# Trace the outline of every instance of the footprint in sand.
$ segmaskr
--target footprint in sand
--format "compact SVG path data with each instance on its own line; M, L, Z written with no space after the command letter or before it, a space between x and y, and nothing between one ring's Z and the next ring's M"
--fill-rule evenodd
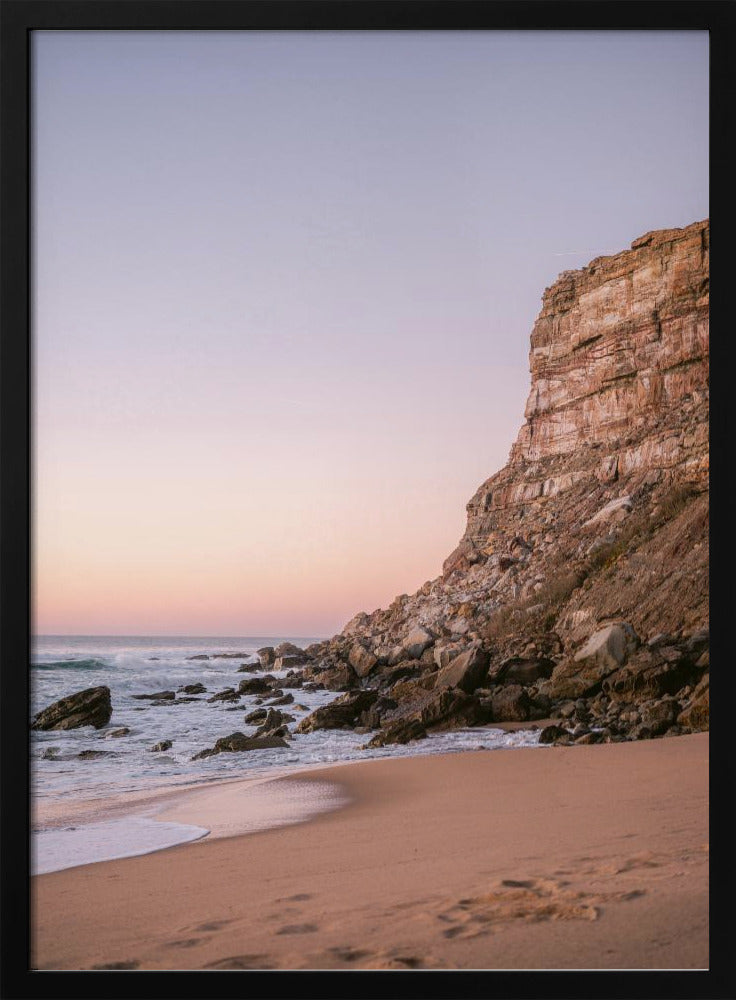
M203 966L204 969L223 970L267 970L277 968L271 964L267 955L257 954L244 954L242 955L230 956L209 962Z
M167 944L168 947L188 948L193 946L206 939L196 937L194 938L180 939L169 941Z
M334 947L329 949L330 954L339 960L352 963L371 956L373 953L369 951L347 947Z
M230 923L232 923L232 920L215 920L198 925L194 929L195 932L209 932L216 931L224 927Z
M507 879L500 881L492 891L483 895L458 900L454 905L436 914L437 919L450 926L442 932L446 939L475 937L500 930L516 921L531 923L553 920L597 920L601 912L601 904L633 900L645 895L643 888L614 892L592 893L575 890L568 881L546 878L521 879Z
M448 939L474 937L491 932L515 921L536 922L551 920L597 920L598 911L586 894L567 889L568 883L550 879L501 880L493 891L479 896L461 899L453 906L437 915L441 921L454 925L443 931L443 936Z
M395 969L412 969L421 968L423 964L422 960L414 956L387 956L384 961L376 965L376 968Z
M138 968L141 963L137 960L127 960L125 961L120 961L98 964L91 966L91 970L133 970Z
M422 968L424 964L423 960L416 956L392 952L374 951L342 946L344 947L333 947L328 950L330 955L338 960L352 964L359 962L362 969L411 969Z

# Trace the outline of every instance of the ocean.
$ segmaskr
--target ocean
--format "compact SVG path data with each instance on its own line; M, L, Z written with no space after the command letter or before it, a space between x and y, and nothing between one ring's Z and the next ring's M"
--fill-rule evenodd
M40 636L33 638L31 665L31 701L32 715L58 699L83 689L103 685L110 687L113 712L109 724L101 730L86 727L69 731L31 731L31 784L34 821L32 835L32 871L41 873L96 861L139 854L207 836L207 828L157 821L154 809L136 809L132 801L149 793L182 789L235 778L264 779L312 767L370 758L537 745L538 732L507 733L489 728L470 728L435 735L408 745L368 750L360 749L371 737L348 730L323 730L291 737L289 748L220 754L193 762L191 757L233 731L254 732L243 717L256 707L255 696L245 696L236 704L206 701L213 694L257 673L237 671L242 664L256 661L256 649L289 641L303 648L320 637ZM132 697L200 682L208 691L189 703L155 705ZM337 697L337 692L293 690L294 702L281 708L296 718L291 729L308 713ZM129 815L101 813L95 822L69 822L75 806L88 816L96 805L122 795L132 802ZM313 804L313 811L334 807L328 795ZM150 749L161 740L171 740L171 749L156 753ZM104 751L104 756L80 760L79 753L90 750ZM106 734L125 726L131 731L127 736L111 738ZM310 813L306 804L301 817L291 814L281 822L294 822Z

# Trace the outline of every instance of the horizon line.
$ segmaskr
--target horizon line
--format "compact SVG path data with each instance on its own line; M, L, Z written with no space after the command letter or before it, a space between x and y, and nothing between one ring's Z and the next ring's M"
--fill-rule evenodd
M120 638L204 638L237 639L271 638L282 637L286 639L295 638L330 638L326 635L312 635L305 633L295 633L289 635L279 632L245 635L230 635L211 633L122 633L67 632L69 633L30 633L31 638Z

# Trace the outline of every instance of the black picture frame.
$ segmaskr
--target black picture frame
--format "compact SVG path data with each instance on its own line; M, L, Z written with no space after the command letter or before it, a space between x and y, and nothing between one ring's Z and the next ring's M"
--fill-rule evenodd
M0 710L2 714L1 797L0 995L4 997L263 997L322 996L472 997L727 998L736 996L736 963L732 956L734 880L733 849L733 797L736 786L728 716L733 702L729 624L736 608L734 521L734 421L729 389L732 335L727 320L733 203L729 147L734 121L735 11L733 2L609 2L524 0L213 0L6 0L0 6L2 163L1 218L2 341L0 347L1 645ZM712 220L711 477L712 657L724 667L713 676L711 751L712 866L711 871L711 963L709 972L337 972L220 972L214 977L204 972L33 972L29 970L29 778L27 758L29 703L31 438L30 241L29 127L30 33L40 29L243 29L374 30L445 29L708 30L711 38L711 169L714 216Z

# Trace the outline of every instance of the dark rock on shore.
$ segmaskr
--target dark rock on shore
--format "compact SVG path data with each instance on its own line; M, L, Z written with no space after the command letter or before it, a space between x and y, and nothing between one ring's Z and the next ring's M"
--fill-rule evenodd
M409 742L422 739L427 736L427 731L419 721L415 720L398 721L389 725L370 740L363 748L377 748L392 744L405 744Z
M527 692L521 685L512 684L500 688L492 695L491 702L493 721L527 721L530 716L530 701Z
M113 755L113 751L88 750L80 752L77 756L78 759L89 760L97 759L108 756Z
M288 734L287 723L294 721L294 717L288 714L275 709L268 709L264 716L258 720L260 724L254 736L271 735L277 735L284 736Z
M304 685L304 680L302 676L291 671L286 675L286 677L279 680L280 687L286 689L295 689L300 688Z
M438 673L435 685L436 689L457 687L467 693L471 693L481 686L488 673L489 658L488 653L478 645L455 657L444 667Z
M121 728L112 729L102 734L103 738L107 739L124 737L130 734L131 730L127 727L119 727Z
M321 706L300 722L296 729L296 733L306 733L319 729L331 729L348 727L354 724L358 716L375 702L378 696L375 692L367 690L346 693L325 706Z
M134 695L130 696L134 699L139 700L155 700L159 701L168 700L174 700L176 696L175 692L167 690L154 693L150 693Z
M293 694L289 693L285 694L282 693L279 697L276 697L267 701L266 704L273 706L284 705L288 704L293 703L294 699Z
M305 654L301 653L296 653L286 654L276 657L273 664L273 668L277 670L282 670L291 669L295 667L300 666L308 662L308 659Z
M361 726L369 730L380 728L382 716L398 707L398 703L393 699L389 697L381 696L377 700L371 707L361 713L358 721Z
M218 701L232 702L240 700L240 693L231 688L227 688L216 693L206 700L209 704Z
M347 663L341 662L310 674L313 683L325 689L337 691L345 691L354 689L359 684L359 680L353 668Z
M547 693L553 697L577 697L596 692L604 679L624 665L629 656L639 646L639 640L631 625L625 622L615 622L593 633L571 660L565 660L556 666L550 678Z
M59 700L37 714L32 721L31 728L37 730L68 730L90 725L99 730L109 722L112 712L110 689L106 686L99 686L75 693Z
M150 748L150 752L161 752L165 751L169 749L173 746L173 742L170 740L164 740L159 742Z
M400 722L405 723L416 722L426 729L440 731L477 725L492 721L489 706L458 688L444 688L439 691L423 691L419 687L418 695L405 703L400 700L398 709L386 713L382 718L382 723L385 727Z
M640 713L642 725L649 729L650 733L654 737L664 734L675 722L680 711L680 704L676 699L669 697L658 701L646 703L640 707Z
M202 683L191 684L185 685L177 689L178 693L182 693L192 695L206 693L207 689Z
M552 744L563 738L572 738L572 733L564 728L554 724L543 728L539 734L539 744Z
M265 736L255 736L249 737L239 731L228 736L218 739L213 748L204 750L195 755L192 760L203 759L224 752L242 752L261 749L288 748L288 744L282 737L273 735Z
M358 677L362 678L366 676L375 668L378 663L378 657L372 653L366 644L356 641L351 647L348 656L348 661Z
M523 686L529 686L541 679L546 679L550 677L555 666L555 662L550 659L526 659L518 657L513 657L503 663L500 671L496 679L502 684L519 684Z
M264 668L271 666L275 662L276 655L274 647L269 646L260 648L256 652L261 667Z
M277 683L276 678L269 674L263 677L243 679L238 686L238 695L260 694L270 693L274 684Z

